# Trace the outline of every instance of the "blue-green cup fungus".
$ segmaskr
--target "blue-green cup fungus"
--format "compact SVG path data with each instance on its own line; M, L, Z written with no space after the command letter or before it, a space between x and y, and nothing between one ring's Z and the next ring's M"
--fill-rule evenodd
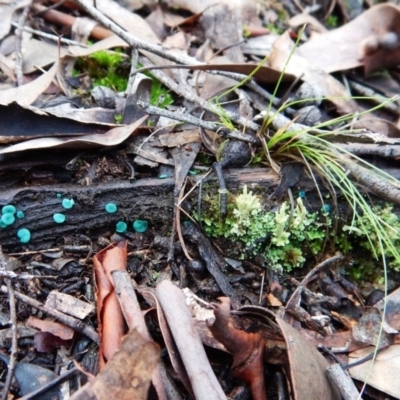
M2 207L2 213L5 214L7 213L14 214L16 213L16 209L15 206L11 205L6 205Z
M25 215L23 211L19 210L16 214L17 218L21 219L25 217Z
M29 242L31 238L31 234L29 230L25 228L22 228L17 231L17 235L20 240L21 243L27 243Z
M65 222L66 218L66 216L64 214L60 213L56 213L53 215L53 219L56 223L60 224Z
M331 209L330 205L328 204L324 204L322 207L322 212L327 213L329 213Z
M135 232L140 233L144 233L148 228L148 222L143 220L137 220L133 222L133 228Z
M116 232L121 233L125 233L127 230L127 223L122 221L118 221L120 222L117 222L116 227Z
M56 196L57 198L61 198L62 197L61 193L57 193Z
M111 213L115 213L117 210L118 209L116 204L114 203L110 203L106 204L105 208L106 212Z
M68 199L66 198L62 200L62 206L66 209L71 209L74 205L75 203L73 199Z
M2 223L8 226L11 225L15 222L15 218L14 214L10 213L3 213L3 215L1 217L1 222L4 222Z
M4 224L1 220L0 218L0 228L3 229L7 227L9 225Z

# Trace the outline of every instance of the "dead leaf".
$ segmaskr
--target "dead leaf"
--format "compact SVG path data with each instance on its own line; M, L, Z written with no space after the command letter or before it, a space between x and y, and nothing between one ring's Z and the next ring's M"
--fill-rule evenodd
M310 61L314 67L322 70L328 73L363 66L366 74L381 68L386 68L398 65L400 61L400 9L393 4L387 3L374 6L349 23L339 28L329 31L310 40L299 47L299 54Z
M100 371L105 365L105 364L119 348L122 337L124 333L124 321L122 312L113 286L111 272L115 270L126 270L127 250L127 241L112 244L98 253L93 258L94 271L97 296L97 310L100 339L99 364Z
M134 123L126 126L116 127L103 134L95 134L87 135L75 138L55 138L49 137L30 140L3 148L0 150L0 154L12 153L17 152L35 149L50 148L90 148L102 146L114 146L121 143L134 133L137 129L149 116L145 116Z
M30 106L22 107L15 103L5 106L0 105L0 144L7 144L19 142L32 139L47 137L66 137L81 136L94 133L101 134L106 133L107 130L111 128L102 124L83 124L68 118L61 119L51 115L36 107ZM116 126L113 122L112 127Z
M56 73L58 66L58 62L55 62L53 66L49 70L33 81L21 86L0 91L0 105L7 105L13 102L15 102L22 106L27 106L33 103L49 86L52 82Z
M295 400L313 399L336 400L340 400L341 398L339 391L329 380L325 372L328 364L324 357L313 347L311 347L305 339L291 326L280 318L275 319L281 328L286 341L290 366L290 375L293 393Z
M230 313L230 300L226 297L219 297L221 304L213 304L214 307L215 321L208 325L215 339L221 342L232 355L233 357L232 372L233 376L242 380L247 383L250 387L253 399L258 400L266 399L266 392L264 380L264 368L263 364L264 348L265 343L263 337L258 333L247 333L234 327L231 320Z
M304 57L298 50L291 54L294 44L290 38L289 33L285 32L281 37L274 42L273 51L268 60L271 67L278 70L283 70L285 67L285 72L292 74L313 86L317 87L319 91L337 107L339 113L348 114L352 114L359 110L358 105L354 101L349 98L350 95L344 86L340 82L318 67L314 60L310 61ZM323 51L326 52L326 43Z
M356 379L363 382L367 381L368 384L395 398L400 398L400 382L399 378L400 372L400 345L393 345L379 353L374 361L370 360L360 365L350 368L349 372L352 378ZM358 350L350 354L350 363L360 360L373 352L374 348L369 347L369 348Z
M262 83L276 84L278 80L281 75L281 71L279 68L264 66L260 66L256 64L233 63L231 64L210 64L202 65L188 66L188 69L194 70L209 71L209 70L224 71L242 74L247 76L253 73L252 77L256 80ZM282 77L283 81L292 81L297 73L285 71Z
M373 307L365 307L362 315L357 325L353 327L352 332L354 339L360 342L381 347L386 347L393 343L394 338L392 334L396 331L388 332L386 328L385 330L386 324L382 319L382 313L377 309ZM384 328L381 333L381 324L384 323ZM390 331L391 328L387 329Z
M67 346L71 344L71 340L64 340L57 336L49 332L38 332L34 334L33 346L36 351L44 353L52 353L58 348L62 346Z
M386 310L385 319L388 325L393 329L400 331L400 315L399 311L400 307L399 305L400 301L400 287L387 296L386 303ZM383 308L383 299L374 306L382 312Z
M0 22L0 39L4 38L9 32L11 28L12 17L14 13L17 9L22 8L31 3L27 0L17 0L15 1L5 1L0 3L0 13L1 17Z
M201 138L198 129L189 129L182 132L167 133L159 135L159 139L161 144L166 147L178 147L189 143L196 142L201 142Z
M74 334L74 330L66 325L56 322L48 320L42 320L36 317L30 316L26 324L32 327L36 328L43 332L47 332L52 334L64 340L69 340L73 338Z

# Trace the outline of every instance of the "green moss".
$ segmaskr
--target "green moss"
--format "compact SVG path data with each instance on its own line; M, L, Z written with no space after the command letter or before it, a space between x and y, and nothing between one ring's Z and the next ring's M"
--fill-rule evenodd
M143 74L149 77L152 81L151 89L150 94L150 101L151 105L156 106L160 108L165 108L170 105L174 104L174 100L171 94L169 89L165 86L153 75L148 71L144 71ZM140 63L138 63L137 68L141 68L144 66ZM149 120L148 123L149 125Z
M326 25L330 28L336 28L338 25L338 17L334 15L330 15L325 21Z
M251 253L255 254L264 253L270 267L276 270L290 271L292 268L301 267L308 256L318 254L322 249L325 240L327 228L331 222L326 213L310 213L305 207L300 196L297 200L293 210L285 201L277 210L265 212L259 198L247 190L246 185L242 193L235 197L229 195L228 213L225 219L219 217L219 202L206 197L207 211L202 220L206 233L213 237L224 237L235 243L239 243L242 258Z
M122 70L122 64L124 60L121 49L117 49L114 51L99 51L94 53L87 57L79 58L75 66L74 75L78 75L83 72L88 74L90 78L92 78L94 87L99 86L106 86L118 92L124 91L126 88L128 80L128 73L124 73Z
M339 243L343 251L354 249L359 246L375 256L377 260L382 257L381 247L379 241L380 239L376 232L376 228L368 217L364 215L358 215L357 218L352 225L345 225L343 228L342 239ZM398 216L392 212L392 206L386 205L386 206L373 208L374 213L386 227L386 231L395 249L400 247L400 221ZM389 266L396 271L400 271L400 263L394 256L391 249L383 244L384 255L389 262Z
M159 81L154 78L152 78L152 83L150 97L150 102L151 104L160 108L165 108L170 105L172 105L174 101L172 96L169 90Z

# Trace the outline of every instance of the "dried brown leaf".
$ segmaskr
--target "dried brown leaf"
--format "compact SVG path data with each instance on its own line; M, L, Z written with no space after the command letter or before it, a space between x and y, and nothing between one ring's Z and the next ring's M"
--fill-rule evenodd
M299 47L300 54L311 62L315 67L328 72L333 72L363 66L366 74L377 69L395 66L400 63L400 9L392 4L387 3L374 6L349 23L343 26L316 37Z
M73 338L74 333L73 329L63 324L56 322L48 320L42 320L36 317L30 316L27 322L27 325L38 329L43 332L47 332L52 334L64 340L69 340Z
M342 84L319 67L315 60L306 59L298 50L291 54L294 44L287 32L274 42L273 51L268 60L271 67L278 70L285 70L286 73L290 73L298 77L307 82L325 97L329 98L332 103L335 104L339 112L345 114L350 114L360 110L355 101L349 99L350 94ZM326 44L324 50L326 53Z
M137 121L129 125L114 128L103 134L93 134L76 137L57 138L53 137L34 139L6 147L0 150L0 154L11 153L35 149L50 148L89 148L103 146L114 146L121 143L134 133L137 129L147 118L147 115Z
M58 62L55 62L53 66L49 70L33 81L18 87L8 89L0 91L0 105L7 105L13 102L17 102L20 106L27 106L34 102L49 86L52 82L58 67Z
M280 318L276 319L281 329L286 341L290 366L290 375L294 397L295 400L311 399L340 400L341 398L339 391L329 380L325 372L328 364L322 355L304 339L300 333L296 331L293 327Z
M127 241L112 244L98 253L93 258L94 270L97 295L97 311L100 339L99 364L100 370L105 364L119 348L121 339L124 333L124 321L122 312L113 286L111 272L115 270L126 270L127 248Z
M247 383L250 387L252 394L254 400L262 400L267 398L265 389L263 363L264 349L265 344L262 336L257 333L248 333L234 327L230 315L230 300L226 297L220 297L220 304L213 304L214 308L215 320L213 323L209 323L209 328L215 338L223 344L233 357L232 372L233 376L242 380Z

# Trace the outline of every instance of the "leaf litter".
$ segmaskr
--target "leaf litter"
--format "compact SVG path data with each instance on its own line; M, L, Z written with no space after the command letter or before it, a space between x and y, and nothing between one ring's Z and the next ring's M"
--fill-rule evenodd
M372 199L390 240L397 242L398 183L379 172L379 181L351 163L365 161L398 179L398 109L389 97L398 89L399 8L389 3L364 8L333 7L311 10L300 3L261 5L252 1L220 2L168 1L162 5L138 1L127 6L110 0L98 0L95 7L82 0L77 10L67 3L63 7L15 2L0 4L0 64L1 144L0 174L2 207L16 205L14 212L2 208L0 238L4 302L1 309L0 345L4 382L3 399L39 393L42 398L148 398L155 392L158 398L275 398L278 392L290 399L338 399L346 384L361 398L400 397L396 384L398 331L396 256L387 251L387 262L393 266L382 285L381 265L373 260L374 227L350 226L351 233L368 232L370 260L356 261L366 250L334 227L349 224L349 209L339 194L348 181L331 181L318 163L310 164L306 151L280 151L298 141L314 144L312 135L335 144L331 163L356 179L357 190ZM273 225L243 247L243 236L231 241L226 226L234 226L232 206L242 189L247 196L249 212L265 221L256 204L290 223L280 234L294 228L295 195L302 199L304 217L323 208L316 223L325 229L325 244L313 252L311 235L303 258L298 249L285 249L286 264L304 258L301 271L282 270L266 262L265 251L273 261ZM219 189L210 173L218 162L236 166L235 160L223 161L235 140L241 141L252 160L245 167L217 170ZM109 72L104 87L80 66L94 54L101 56L90 59ZM347 369L355 380L329 381L329 365ZM361 290L347 279L364 270L372 283L358 281ZM370 85L372 72L385 76L385 85ZM391 198L395 213L379 214L388 207L379 197ZM114 54L121 56L111 77L109 67ZM62 209L62 198L74 199L70 210ZM54 227L54 215L63 212L65 221ZM23 241L16 231L29 228L29 239ZM277 150L270 143L277 142L286 134L285 145ZM334 252L347 248L346 258L335 259ZM115 212L106 215L105 204L116 203ZM33 378L42 371L50 372L40 383ZM18 257L20 265L11 270L11 256ZM292 205L290 215L283 215L285 201ZM54 269L52 260L69 259ZM220 235L205 235L211 225ZM23 336L33 343L29 350L22 340ZM336 260L327 269L323 260ZM320 154L328 150L319 143ZM26 23L21 12L31 17ZM10 385L13 374L18 384Z

